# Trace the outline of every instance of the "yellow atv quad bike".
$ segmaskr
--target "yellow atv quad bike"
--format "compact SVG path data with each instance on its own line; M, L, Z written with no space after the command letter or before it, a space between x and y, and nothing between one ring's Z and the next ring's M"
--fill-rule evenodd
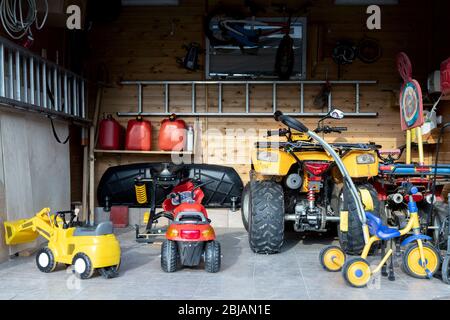
M340 224L338 230L341 247L348 254L360 254L365 244L361 223L358 218L356 202L351 196L344 178L330 153L320 144L309 135L296 129L295 125L298 121L287 115L283 115L283 123L288 127L274 131L268 131L268 136L278 136L286 138L285 142L256 143L255 149L252 153L252 169L250 173L250 182L245 186L242 197L242 217L244 225L249 233L250 248L257 253L271 254L281 251L284 239L285 223L293 223L294 230L301 233L314 232L326 232ZM354 181L364 204L365 208L378 216L380 210L377 192L371 184L367 183L368 179L378 174L378 160L376 151L380 146L368 144L335 143L331 145L343 162L350 178ZM332 127L323 124L325 119L342 119L345 113L335 108L319 121L315 134L340 133L348 129L344 127Z
M38 251L36 257L36 263L39 270L47 274L54 271L58 263L73 266L73 271L80 279L89 279L97 269L104 278L112 278L117 276L121 257L120 245L113 233L113 227L111 222L104 222L95 227L90 228L74 227L79 210L71 211L61 211L51 216L49 208L44 208L32 218L20 220L13 222L4 222L7 245L15 245L35 241L40 234L48 241L48 245ZM68 223L66 219L67 214L71 215Z

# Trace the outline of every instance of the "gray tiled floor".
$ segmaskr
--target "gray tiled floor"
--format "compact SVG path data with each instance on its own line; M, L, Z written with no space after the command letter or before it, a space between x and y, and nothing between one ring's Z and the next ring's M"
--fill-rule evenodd
M122 264L120 277L108 280L98 277L83 281L78 280L67 270L60 268L52 274L42 274L35 268L34 257L20 257L0 265L0 299L233 299L426 299L450 299L450 288L438 279L428 280L418 280L407 276L398 268L395 283L379 276L369 288L355 289L346 285L340 273L328 273L321 268L318 261L318 253L323 246L335 242L333 238L315 237L304 239L297 234L289 234L282 253L275 255L256 255L249 250L246 232L242 229L218 229L219 240L222 244L223 260L222 270L217 274L209 274L201 269L184 269L174 274L166 274L160 270L159 244L147 245L135 243L133 231L123 232L119 237L122 244Z

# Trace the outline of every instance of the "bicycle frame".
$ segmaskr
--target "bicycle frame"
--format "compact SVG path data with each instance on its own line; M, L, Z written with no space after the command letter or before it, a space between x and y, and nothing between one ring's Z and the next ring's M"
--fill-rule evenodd
M223 20L219 21L219 25L228 32L229 32L231 37L245 45L255 47L259 46L259 41L251 41L250 38L253 37L259 38L261 36L269 36L273 34L280 33L289 34L291 27L291 18L289 18L288 22L267 22L252 20ZM255 26L265 27L263 26L278 27L278 29L266 31L262 31L261 33L257 33L254 28ZM245 29L246 26L251 26L250 30Z
M421 258L422 266L424 268L426 268L427 263L424 257L423 242L422 240L427 238L427 236L422 235L420 231L420 224L416 202L414 201L412 196L409 197L408 209L410 217L408 223L404 229L399 230L400 234L398 238L399 238L407 234L412 230L414 234L410 237L409 237L402 242L402 246L403 246L413 241L417 241ZM366 259L368 256L372 245L382 240L375 235L370 237L364 248L360 258ZM379 272L383 266L392 254L394 250L390 249L388 251L374 270L372 270L372 274Z

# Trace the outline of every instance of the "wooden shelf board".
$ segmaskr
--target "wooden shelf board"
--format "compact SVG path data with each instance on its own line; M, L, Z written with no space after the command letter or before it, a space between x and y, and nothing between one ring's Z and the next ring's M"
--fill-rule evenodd
M97 153L121 154L126 154L147 155L191 155L195 154L193 152L183 151L144 151L124 150L105 150L95 149L94 152Z

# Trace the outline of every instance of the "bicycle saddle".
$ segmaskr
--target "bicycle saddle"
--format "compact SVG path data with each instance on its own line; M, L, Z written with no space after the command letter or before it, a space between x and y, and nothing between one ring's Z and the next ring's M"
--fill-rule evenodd
M369 212L366 212L367 223L369 227L369 230L370 234L375 235L382 240L389 240L400 236L401 235L398 229L388 227L388 226L383 225L382 220L378 217Z

